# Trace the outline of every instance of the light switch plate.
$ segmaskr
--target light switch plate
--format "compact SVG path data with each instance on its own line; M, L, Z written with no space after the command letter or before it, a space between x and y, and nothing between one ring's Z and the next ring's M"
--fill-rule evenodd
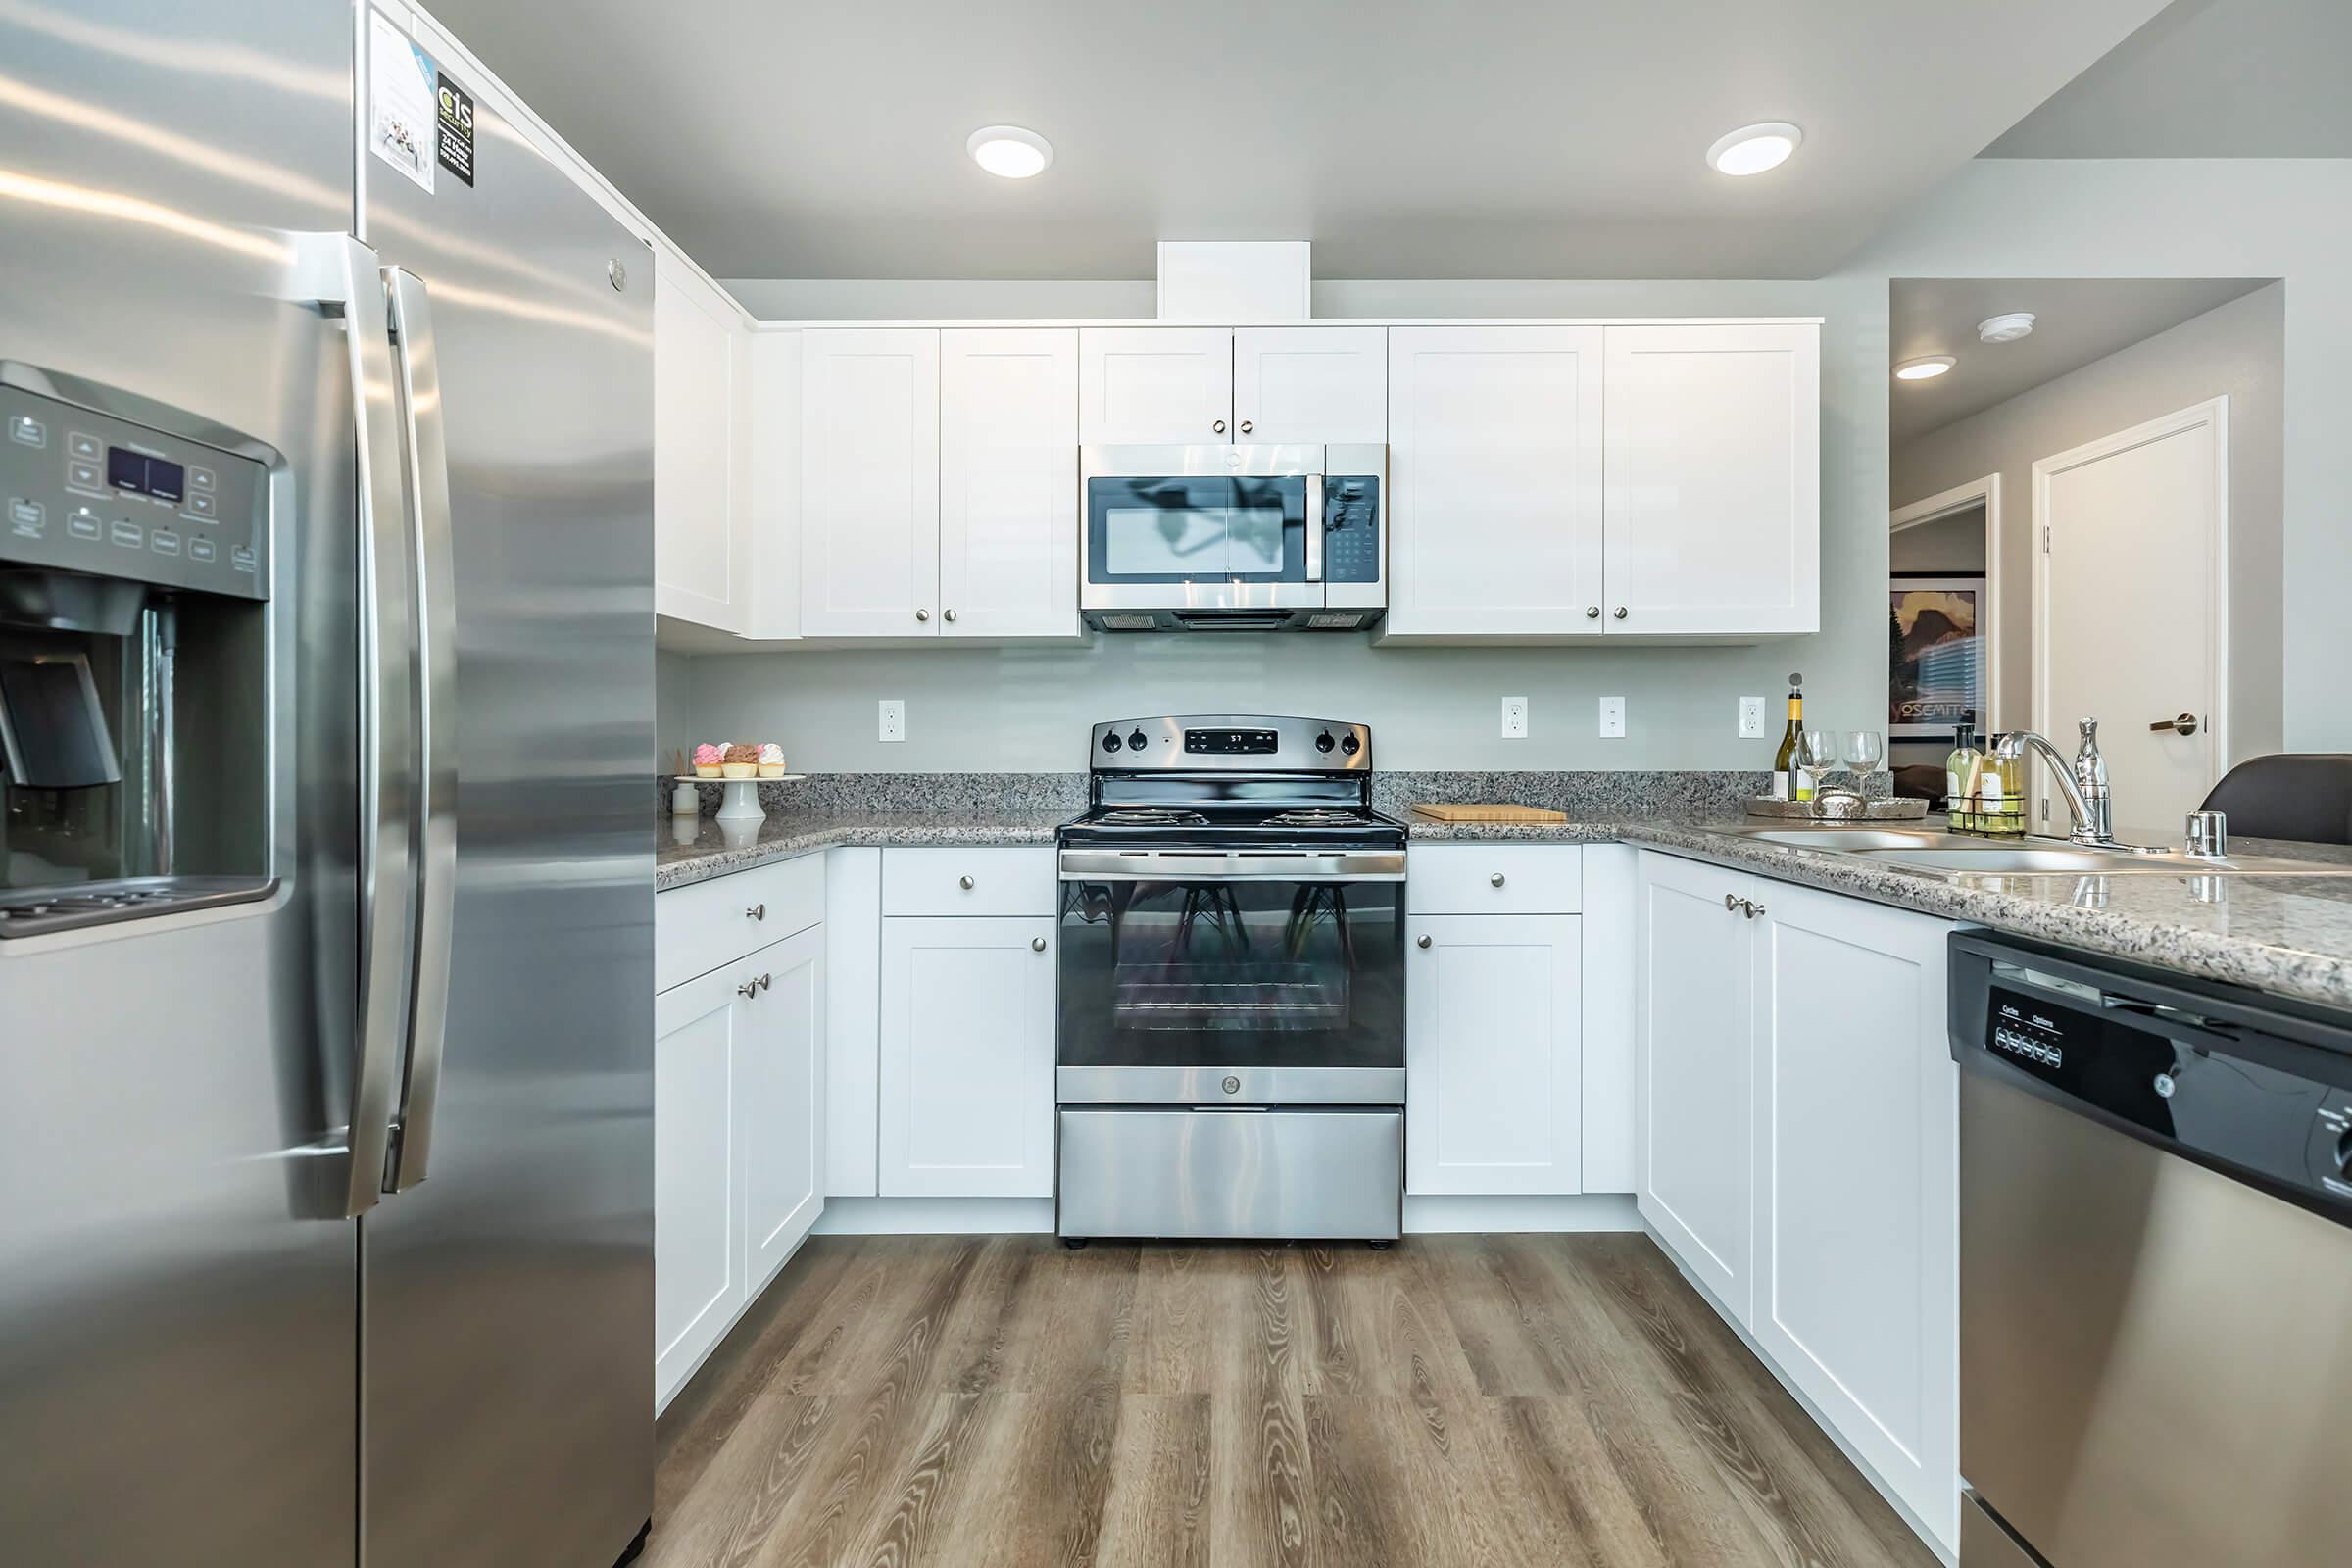
M1738 725L1738 733L1740 738L1762 738L1764 734L1765 698L1761 696L1744 696L1740 699Z
M880 700L878 707L878 740L883 743L903 743L906 737L906 706L904 700Z
M1501 699L1500 737L1506 739L1526 739L1529 734L1529 709L1527 696L1506 696Z
M1625 699L1621 696L1604 696L1598 700L1598 735L1602 738L1624 738L1626 731Z

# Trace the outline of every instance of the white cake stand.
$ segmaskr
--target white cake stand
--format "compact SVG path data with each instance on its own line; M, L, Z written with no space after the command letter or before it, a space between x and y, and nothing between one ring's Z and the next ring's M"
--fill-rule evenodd
M777 777L765 778L710 779L692 774L674 776L678 781L700 785L717 783L724 787L720 808L716 814L720 821L760 820L765 816L759 800L758 787L762 783L787 783L807 778L806 774L788 773Z

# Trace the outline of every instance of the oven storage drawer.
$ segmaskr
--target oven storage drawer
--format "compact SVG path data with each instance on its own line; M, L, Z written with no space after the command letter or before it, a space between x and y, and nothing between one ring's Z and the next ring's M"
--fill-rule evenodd
M1064 1109L1059 1116L1057 1232L1067 1238L1125 1237L1395 1240L1401 1232L1402 1111L1395 1109Z

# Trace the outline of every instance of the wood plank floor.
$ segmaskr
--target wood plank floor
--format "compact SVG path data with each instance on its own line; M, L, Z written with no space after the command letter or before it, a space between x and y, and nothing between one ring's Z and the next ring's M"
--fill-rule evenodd
M1933 1565L1931 1555L1642 1235L1411 1237L1396 1247L1107 1246L1067 1252L1050 1236L813 1238L662 1420L650 1568L873 1568L1313 1564L1321 1568L1584 1565Z

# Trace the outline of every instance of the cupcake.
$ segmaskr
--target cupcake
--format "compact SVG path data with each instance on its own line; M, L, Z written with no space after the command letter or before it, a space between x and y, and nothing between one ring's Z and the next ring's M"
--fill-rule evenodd
M764 779L774 779L784 777L786 770L785 755L780 745L775 743L765 743L760 747L758 760L758 775Z
M693 755L693 769L697 778L713 779L722 777L722 765L724 759L724 748L720 745L706 743L697 746Z
M760 748L753 744L733 743L726 746L723 754L722 776L727 779L747 779L757 776Z

